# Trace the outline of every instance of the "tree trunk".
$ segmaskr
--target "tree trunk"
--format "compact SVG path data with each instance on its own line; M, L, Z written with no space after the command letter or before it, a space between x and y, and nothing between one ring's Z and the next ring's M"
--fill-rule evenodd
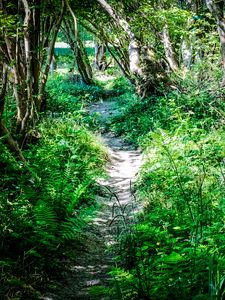
M35 111L34 107L35 105L33 91L32 80L33 76L32 71L32 66L31 62L33 53L31 53L31 39L30 32L32 25L31 26L32 19L31 10L27 0L22 0L25 12L24 25L23 23L24 33L24 46L25 61L24 63L25 78L25 82L22 83L27 86L26 87L25 93L23 95L22 99L25 110L23 111L22 120L20 126L20 133L25 134L30 126L32 126L31 123L35 122L35 118L38 116L35 116Z
M37 45L33 44L31 36L32 34L34 37L35 19L34 13L31 9L30 3L26 0L22 0L21 2L24 13L23 24L23 35L18 29L16 37L5 34L5 43L7 51L5 54L9 62L14 62L12 69L12 73L14 78L13 87L15 97L17 105L17 131L21 144L23 144L25 137L29 130L29 129L33 127L37 118L37 111L35 108L35 100L37 96L38 89L37 84L39 79L39 75L35 70L34 74L32 68L37 65L35 54Z
M52 58L49 71L51 75L53 75L57 68L57 62L55 57L53 54Z
M92 69L90 64L89 59L84 46L78 34L77 41L77 46L76 59L78 70L81 76L84 83L88 85L94 84L93 83L93 76Z
M103 8L111 17L117 25L122 28L127 35L129 39L129 47L128 51L129 55L129 59L130 71L134 76L138 93L143 97L155 92L159 92L159 88L163 82L168 81L167 75L160 64L155 57L154 52L147 47L141 44L135 34L132 30L128 22L123 18L104 0L97 0Z
M3 122L0 117L0 137L4 139L3 140L7 147L10 151L11 152L21 161L25 163L26 161L19 147L17 142L12 138L12 136L8 130L5 126Z
M106 49L105 45L100 43L100 44L96 42L95 45L95 52L94 65L96 69L96 70L103 71L105 70L107 66L106 55Z
M128 67L125 61L125 58L122 59L120 54L118 54L117 48L113 47L115 49L111 49L111 48L108 44L108 42L106 42L106 46L108 50L108 51L112 57L118 65L121 70L126 78L133 84L134 84L134 82L130 74L129 65ZM115 51L116 53L113 52Z
M212 0L206 0L206 3L209 10L215 19L216 19L218 32L219 34L221 50L222 64L222 66L224 74L222 82L222 85L225 85L225 28L224 9L224 0L216 0L218 1Z
M17 143L12 137L10 133L4 124L2 117L4 110L5 103L5 99L7 88L7 67L4 63L2 67L2 72L1 76L2 78L0 96L0 137L1 139L7 147L20 161L25 162L25 158L24 158L20 149Z
M129 55L130 70L133 74L141 77L143 76L143 72L140 64L141 60L140 55L140 46L138 41L134 33L133 33L129 24L126 20L119 16L119 14L104 0L97 0L100 4L106 11L114 20L118 26L122 28L125 31L129 38L129 47L128 51Z
M92 69L84 46L79 36L78 26L77 19L72 9L69 4L68 0L66 0L66 3L71 15L73 19L74 31L74 37L71 33L71 27L67 25L67 34L74 53L78 68L78 70L81 76L84 83L88 84L88 85L93 83L93 78Z
M43 72L39 89L39 93L38 97L37 106L38 111L40 111L42 105L42 101L44 96L44 93L48 77L52 60L53 59L55 42L56 42L57 35L59 31L63 18L65 10L65 4L64 0L62 0L61 9L57 19L54 23L52 31L54 31L52 33L51 42L49 46L47 60L45 68Z
M62 0L61 10L57 10L55 15L45 16L46 12L42 11L44 2L40 0L22 0L17 2L18 5L14 5L16 1L7 1L8 4L1 2L1 9L5 15L14 15L16 19L15 26L15 30L11 25L10 29L5 28L2 32L2 41L0 48L4 60L10 68L12 75L11 83L13 87L17 108L17 138L21 145L25 144L28 136L32 131L38 119L38 114L40 110L53 53L55 40L64 14L65 0ZM44 54L48 48L50 49L46 62ZM41 27L41 24L45 24L46 33ZM41 67L45 64L44 72L41 72ZM41 19L41 13L45 17ZM51 35L51 44L49 41Z
M185 40L183 40L181 46L181 54L184 67L185 70L191 69L190 68L192 60L193 52L193 47L191 46L189 41Z
M141 66L140 48L140 45L138 41L134 38L132 38L129 44L129 55L130 69L132 73L139 76L139 77L143 77L143 70Z
M96 22L93 22L93 20L89 18L85 18L91 26L89 26L85 23L82 23L82 26L85 28L100 40L102 44L105 44L107 49L111 56L115 61L116 62L126 78L133 84L135 84L134 76L132 76L130 69L129 57L128 48L124 48L122 44L123 44L123 41L121 41L117 40L116 43L111 35L107 35L103 28L99 26ZM117 29L114 23L115 22L112 22L110 28L112 32L116 31Z
M0 100L0 117L1 119L4 111L5 102L5 98L7 89L8 76L8 72L7 65L3 63L2 68L2 72L0 74L1 77L0 77L2 81L1 83Z
M179 68L178 63L175 52L172 45L169 33L168 25L166 23L163 28L162 35L162 42L163 42L166 59L172 71L177 71Z
M97 0L100 4L108 13L114 20L118 26L122 28L129 38L129 46L128 50L129 56L130 71L139 78L144 79L149 74L146 74L146 62L148 66L151 59L151 63L155 65L154 69L162 70L161 66L159 65L154 56L153 51L151 54L151 58L150 56L146 56L146 52L145 50L142 54L140 50L147 47L143 45L140 45L140 43L134 32L132 30L128 22L123 18L104 0ZM151 74L152 77L152 75L157 75L155 74Z
M71 13L73 17L73 27L71 21L69 20L64 20L63 25L64 23L64 32L66 36L68 43L69 43L74 55L78 69L79 72L84 83L89 85L93 83L93 76L92 69L90 64L89 59L84 46L79 36L77 21L76 17L73 12L72 12ZM74 27L74 30L71 29ZM73 10L70 8L71 11Z

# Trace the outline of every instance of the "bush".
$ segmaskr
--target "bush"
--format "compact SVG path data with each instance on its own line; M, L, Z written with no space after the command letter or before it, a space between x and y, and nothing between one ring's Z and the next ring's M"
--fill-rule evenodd
M107 93L103 88L98 85L89 85L83 84L73 80L73 75L59 75L50 78L47 85L48 99L47 104L47 108L53 112L73 112L74 108L83 108L87 103L97 101L103 98L107 97Z
M59 97L54 106L54 100L57 92L53 90L54 97L51 98L54 113L49 111L44 115L37 129L41 138L34 144L24 151L24 155L28 163L24 166L16 161L0 141L1 176L0 181L0 215L1 219L0 230L1 239L0 254L1 277L0 282L0 296L7 296L11 299L37 299L41 288L41 282L46 281L51 273L58 273L59 261L69 253L68 249L75 245L80 240L87 221L95 208L95 197L98 187L96 183L96 179L103 176L106 159L106 152L101 145L83 123L83 116L78 102L69 100L58 91ZM61 106L66 107L65 112ZM61 97L65 97L64 101Z
M120 135L124 135L128 141L137 145L144 145L147 134L159 128L166 130L173 131L178 129L182 123L187 124L186 120L189 120L188 126L191 126L186 130L191 130L197 128L201 128L207 131L209 131L214 128L220 128L225 122L224 112L225 108L225 97L224 90L215 83L206 87L199 89L198 85L191 83L188 88L186 82L182 82L181 88L160 97L152 96L148 98L141 100L129 91L119 98L119 103L121 103L121 115L114 118L113 125L113 130Z
M225 170L224 159L225 155L224 106L224 92L212 77L209 82L201 86L190 76L182 83L182 87L162 97L151 97L142 101L134 98L127 101L126 107L121 116L117 117L114 126L114 131L125 135L128 140L143 148L145 161L142 167L136 187L138 197L146 206L136 222L128 229L124 229L125 234L120 234L120 243L117 267L111 272L116 281L117 299L223 299L225 293L224 284L224 262L225 252L223 230L224 232L224 190Z

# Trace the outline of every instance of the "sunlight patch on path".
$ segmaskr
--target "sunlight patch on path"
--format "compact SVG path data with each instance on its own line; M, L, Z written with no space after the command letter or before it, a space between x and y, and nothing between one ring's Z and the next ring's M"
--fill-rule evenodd
M117 231L119 226L121 226L121 219L116 217L123 215L124 218L132 218L135 213L140 210L140 204L136 202L132 189L138 172L142 162L141 152L129 145L120 137L115 136L113 133L106 129L107 125L111 118L120 113L119 109L114 101L100 101L89 106L89 114L99 114L99 122L103 125L104 131L99 138L106 147L109 155L109 162L107 166L108 179L99 179L98 182L102 188L102 195L97 197L100 208L95 217L90 223L86 233L84 242L85 248L80 250L80 255L76 260L76 264L71 266L70 271L70 276L65 277L65 288L62 292L61 296L53 297L54 300L65 299L70 300L74 299L79 300L108 300L112 299L104 293L110 285L111 278L108 273L114 265L112 254L108 249L109 246L117 243Z
M97 113L100 122L105 129L103 133L101 133L99 138L106 147L109 155L109 162L107 166L108 179L99 179L98 183L104 188L104 195L98 197L98 201L101 207L96 216L92 221L90 225L92 237L88 242L90 247L87 248L88 255L78 258L79 265L72 267L75 271L75 279L79 284L79 289L75 292L74 299L92 299L105 300L110 299L106 296L94 296L90 291L90 287L103 288L107 289L111 279L108 273L114 265L112 255L106 248L118 242L116 232L118 225L121 221L119 218L114 222L115 216L123 214L129 218L140 209L135 201L132 188L141 165L142 159L140 150L135 150L132 146L127 144L121 137L116 136L106 128L111 118L120 113L119 109L114 101L99 101L98 103L94 103L89 106L89 111L90 115Z

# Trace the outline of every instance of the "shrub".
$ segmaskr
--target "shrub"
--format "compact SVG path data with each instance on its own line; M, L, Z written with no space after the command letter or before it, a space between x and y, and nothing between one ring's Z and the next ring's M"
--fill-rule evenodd
M225 291L224 286L224 259L225 253L223 232L224 228L224 176L225 172L224 159L225 155L224 108L224 92L212 78L200 88L197 82L191 76L183 82L181 88L161 97L151 97L142 101L134 98L128 99L126 108L114 123L114 131L125 135L128 140L143 148L145 160L140 173L136 187L138 198L146 205L143 211L139 216L137 222L124 230L125 234L120 234L120 245L117 260L117 267L111 273L116 279L117 299L223 299Z
M106 159L106 152L93 134L84 126L83 117L79 102L71 101L64 95L64 100L58 89L59 97L54 106L54 99L56 99L56 91L53 91L52 104L54 108L54 113L47 112L42 118L37 129L41 138L34 144L29 146L24 152L27 162L25 166L17 162L2 144L0 139L0 158L1 164L0 193L0 215L1 219L0 230L1 243L0 248L0 264L1 268L0 289L0 296L7 295L10 299L14 297L21 299L37 299L41 288L40 283L47 280L50 274L59 268L59 260L68 255L68 249L79 241L87 221L95 208L95 197L97 189L96 179L104 175L104 167ZM62 106L66 107L64 112Z

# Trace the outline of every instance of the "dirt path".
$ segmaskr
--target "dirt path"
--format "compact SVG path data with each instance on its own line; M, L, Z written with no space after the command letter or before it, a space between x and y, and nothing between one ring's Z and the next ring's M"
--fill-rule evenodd
M121 213L132 215L131 214L134 210L134 198L131 192L131 183L133 182L141 164L141 153L124 142L122 138L114 136L114 134L105 129L101 136L100 137L108 149L110 160L107 169L109 176L107 180L99 182L102 187L103 192L101 198L99 195L98 200L100 204L100 208L85 234L85 248L80 248L80 255L76 261L76 265L72 266L70 272L70 277L66 276L63 289L57 297L52 297L45 298L46 300L65 299L89 300L90 299L107 300L116 299L112 296L106 296L105 292L109 285L110 277L108 273L113 265L113 260L109 251L107 251L108 246L116 242L116 232ZM106 102L100 102L90 105L89 110L91 115L97 113L101 124L106 128L108 120L119 112L114 101L108 101Z

